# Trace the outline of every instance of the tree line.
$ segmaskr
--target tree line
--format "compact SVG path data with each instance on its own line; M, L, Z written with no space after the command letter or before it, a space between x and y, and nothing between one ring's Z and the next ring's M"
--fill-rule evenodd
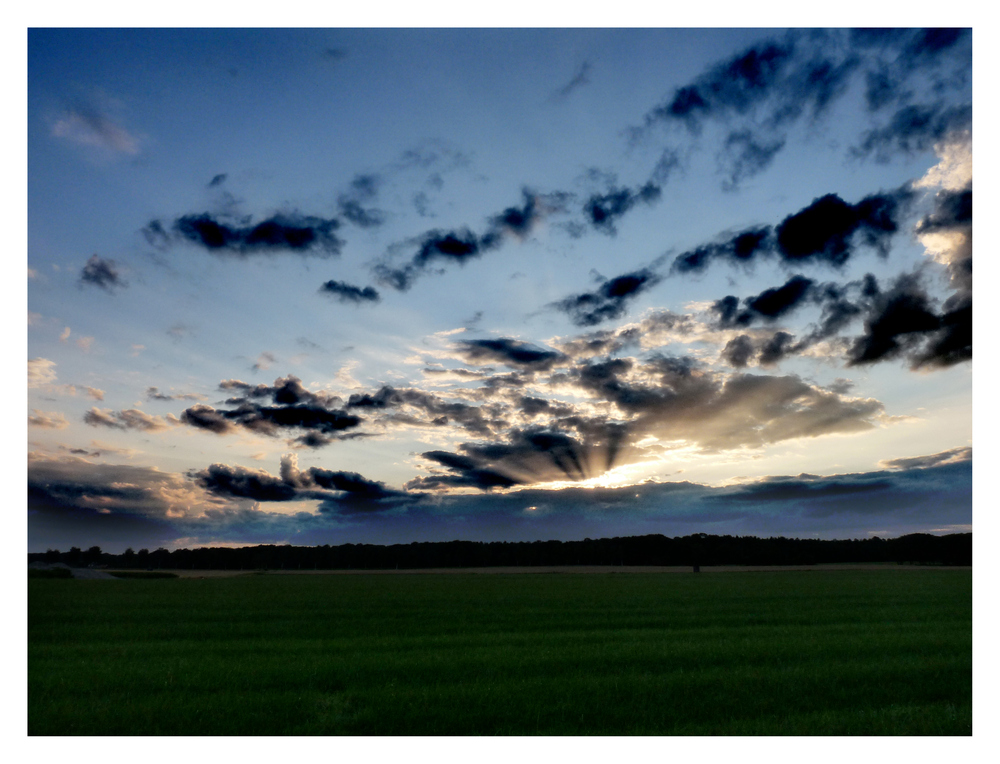
M868 563L883 562L961 565L972 565L972 533L937 536L917 533L890 539L874 537L867 539L833 540L697 534L672 538L658 534L572 541L498 542L451 541L385 545L355 544L311 546L261 545L236 548L220 547L168 550L127 549L121 554L110 554L95 546L85 550L75 547L65 552L54 549L28 555L28 562L64 563L72 567L102 567L143 570L168 569L287 570L356 569L360 570L532 566L664 566L761 565L809 565L825 563Z

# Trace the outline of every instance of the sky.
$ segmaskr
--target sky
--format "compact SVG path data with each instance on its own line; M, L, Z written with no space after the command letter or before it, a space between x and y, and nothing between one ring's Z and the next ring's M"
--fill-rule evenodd
M510 541L689 533L844 538L972 530L972 33L964 29L37 29L28 30L27 466L29 551L97 545L107 551L220 545L382 543L462 539Z

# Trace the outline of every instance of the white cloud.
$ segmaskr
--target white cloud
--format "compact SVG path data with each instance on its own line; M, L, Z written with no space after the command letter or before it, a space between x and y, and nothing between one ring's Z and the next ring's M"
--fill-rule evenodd
M935 145L935 152L940 160L938 164L930 168L924 176L913 185L920 188L940 188L956 192L966 187L972 180L972 145L971 132L966 131L950 136L949 140Z
M32 409L32 413L28 418L29 425L46 428L57 429L63 429L68 427L68 422L63 414L59 412L49 412Z
M58 379L54 370L56 363L48 359L40 358L28 359L28 388L37 388L54 383Z

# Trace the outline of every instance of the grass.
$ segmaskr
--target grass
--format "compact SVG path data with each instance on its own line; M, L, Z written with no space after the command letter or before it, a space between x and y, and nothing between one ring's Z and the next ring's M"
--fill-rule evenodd
M94 581L29 580L29 735L88 735L523 735L720 735L971 735L971 572L962 570L673 574L253 576L205 579Z
M73 577L70 568L28 568L28 578L69 579Z

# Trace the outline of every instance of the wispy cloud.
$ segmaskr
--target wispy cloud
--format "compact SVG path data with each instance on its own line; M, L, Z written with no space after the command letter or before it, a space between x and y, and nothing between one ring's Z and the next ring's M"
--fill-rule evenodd
M66 110L52 125L51 132L53 136L84 146L100 149L112 153L133 156L140 152L141 141L107 114L91 108L77 107Z
M550 101L557 102L565 99L573 92L589 83L590 79L591 65L589 61L583 61L571 79L564 85L556 90L550 98Z
M83 417L84 422L95 427L104 427L122 430L138 430L148 432L156 432L168 429L179 424L178 420L171 415L164 417L150 415L137 409L130 409L118 411L107 409L92 408Z

